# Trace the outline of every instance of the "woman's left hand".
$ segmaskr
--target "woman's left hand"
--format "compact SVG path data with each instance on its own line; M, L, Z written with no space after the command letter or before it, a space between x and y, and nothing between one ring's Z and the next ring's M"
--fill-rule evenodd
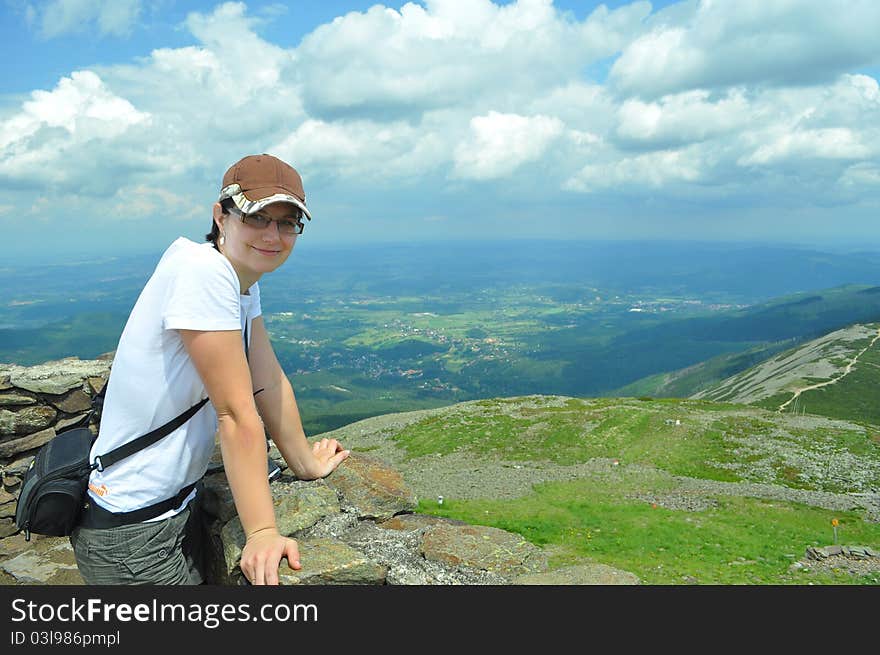
M342 445L335 439L330 439L324 438L312 444L312 451L315 461L314 479L320 478L324 477L336 469L338 465L348 457L351 451L343 449Z

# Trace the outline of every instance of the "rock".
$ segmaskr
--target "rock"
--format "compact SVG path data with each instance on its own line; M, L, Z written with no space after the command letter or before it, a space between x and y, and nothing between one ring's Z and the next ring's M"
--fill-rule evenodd
M69 426L74 425L82 421L87 414L87 412L76 416L60 420L55 424L54 428L57 433L62 431Z
M383 521L377 522L377 527L388 530L407 531L406 532L420 530L437 524L460 525L467 525L467 522L447 518L421 514L401 514Z
M409 529L386 529L371 521L361 521L344 531L340 538L353 547L387 568L386 585L413 584L422 585L441 584L507 584L507 580L500 574L459 564L453 565L423 557L420 551L423 528L418 528L417 524L428 525L428 521L419 520L414 522L404 521ZM441 524L448 520L424 515L423 519L438 518ZM390 520L409 517L407 514Z
M25 455L19 455L8 462L2 468L4 479L9 476L21 477L29 466L33 458L33 454L29 454Z
M0 442L0 458L5 458L37 448L43 445L55 437L56 433L52 427L21 438Z
M20 436L30 434L46 428L53 424L58 413L54 408L43 405L37 405L19 409L15 411L0 410L0 438L9 438L13 436Z
M224 474L207 475L204 480L204 487L202 491L202 508L210 516L218 519L220 523L224 524L236 516L234 501L228 482Z
M636 585L640 583L639 578L632 573L620 570L610 566L598 563L591 563L565 567L541 573L527 574L518 576L512 580L511 584L518 585Z
M880 557L880 553L877 552L866 546L842 546L842 555L856 559L861 559L876 558Z
M17 492L17 490L21 482L21 478L19 476L3 473L2 476L2 488L6 491L13 491Z
M422 539L420 550L426 559L444 562L451 565L461 565L500 573L504 575L534 573L546 570L547 566L546 560L540 550L520 536L497 528L482 526L437 524L426 529Z
M303 540L298 542L302 570L295 570L283 563L279 571L280 585L331 585L335 584L350 585L384 585L386 574L386 568L370 560L362 553L335 539Z
M0 487L0 518L13 518L14 520L17 504L17 494L6 491L3 487Z
M338 490L345 498L346 506L356 508L359 515L365 518L390 518L396 514L413 510L417 505L417 499L400 474L380 460L360 453L352 453L332 474L325 479L328 484Z
M82 360L73 357L29 367L14 366L10 373L10 381L13 386L37 393L56 395L64 394L74 388L81 387L86 378L106 375L109 369L109 362L94 360Z
M37 401L34 397L20 394L18 393L10 393L6 394L0 394L0 406L6 406L29 405L35 404Z
M4 540L8 537L17 533L18 529L13 518L0 518L0 540Z
M319 481L315 483L307 483L295 481L286 485L273 485L274 504L278 530L283 535L292 536L298 531L311 527L322 517L340 512L339 503L335 492ZM235 576L240 562L241 553L246 541L245 535L239 519L235 516L219 529L220 546L223 562L223 577L228 580Z
M25 550L33 548L38 540L44 538L38 535L32 535L30 542L26 541L24 533L18 533L0 540L0 562L10 558L15 555Z
M302 530L312 526L323 517L341 512L340 505L336 492L321 481L317 481L303 486L304 483L279 484L273 485L274 504L278 521L278 529L281 534L291 536Z
M36 542L32 548L22 551L8 559L0 562L0 570L10 576L19 584L60 585L83 585L84 581L78 571L71 545L66 537L48 538Z
M88 378L88 385L92 395L96 394L102 390L106 384L109 374L105 376L91 377Z
M76 388L60 396L45 396L46 401L58 409L66 413L70 414L88 411L92 405L91 396L80 388Z

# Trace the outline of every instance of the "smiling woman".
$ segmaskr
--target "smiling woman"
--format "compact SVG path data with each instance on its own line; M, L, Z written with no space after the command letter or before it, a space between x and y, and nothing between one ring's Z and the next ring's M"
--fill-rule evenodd
M330 473L350 454L333 438L310 445L306 439L293 390L278 362L262 320L258 280L288 259L302 226L301 216L310 217L300 176L294 168L269 154L245 156L225 174L206 244L198 244L181 236L167 249L134 306L119 341L107 387L99 433L91 455L115 449L195 408L195 413L158 442L106 468L93 470L89 482L89 506L71 537L81 575L88 584L197 584L204 581L202 566L202 523L199 517L199 484L219 439L224 466L246 539L239 566L253 584L278 584L278 563L285 557L293 569L300 568L297 542L277 532L266 461L266 432L271 436L293 473L300 479L317 479ZM210 398L209 408L197 407Z

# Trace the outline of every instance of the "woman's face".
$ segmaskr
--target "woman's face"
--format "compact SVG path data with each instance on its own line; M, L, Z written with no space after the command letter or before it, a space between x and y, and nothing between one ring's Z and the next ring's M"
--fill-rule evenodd
M258 279L262 274L273 271L286 261L296 243L297 235L288 235L280 232L276 221L271 221L267 227L260 228L244 223L234 210L227 214L223 215L219 204L215 204L214 216L226 241L218 248L230 260L240 277L245 276L248 282ZM287 203L272 203L259 212L275 219L284 219L297 215L297 210Z

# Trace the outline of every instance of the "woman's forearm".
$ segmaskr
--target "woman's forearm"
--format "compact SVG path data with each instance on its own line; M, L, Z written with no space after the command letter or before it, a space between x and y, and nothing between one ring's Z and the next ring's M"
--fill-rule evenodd
M319 473L315 469L316 462L310 445L306 438L293 390L287 378L281 373L273 385L267 388L256 396L257 405L266 428L287 463L298 478L307 480L319 477Z
M238 514L246 537L250 538L254 533L277 529L273 503L266 472L266 449L264 432L258 416L254 413L252 417L238 420L229 415L218 417L221 452L227 479L231 489Z

